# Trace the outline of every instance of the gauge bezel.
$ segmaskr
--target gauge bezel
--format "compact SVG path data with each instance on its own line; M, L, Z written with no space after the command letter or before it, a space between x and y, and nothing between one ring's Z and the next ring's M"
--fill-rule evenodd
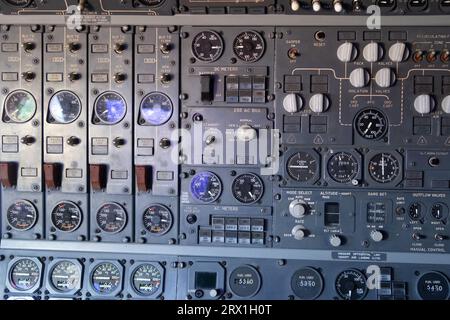
M229 272L228 281L228 288L229 286L231 292L238 297L248 299L253 297L257 295L261 289L262 285L262 278L261 274L258 270L258 269L251 265L247 264L243 264L236 267L231 271ZM247 268L251 270L256 274L256 278L258 279L258 283L256 289L252 294L245 296L237 294L235 290L233 290L233 287L231 283L233 273L240 268Z
M86 280L88 283L87 287L92 296L101 297L116 297L119 293L123 291L124 285L124 266L116 260L105 260L96 260L89 265L88 272L88 276ZM105 263L110 263L116 266L119 271L120 275L120 279L119 284L117 288L111 292L106 294L100 293L94 289L93 280L93 274L97 267Z
M223 183L219 177L219 176L214 173L210 171L198 171L190 180L189 187L189 191L192 199L197 202L202 203L212 203L216 201L220 198L223 191ZM207 201L204 201L194 196L192 192L192 184L195 178L201 174L209 174L213 176L218 180L219 184L219 191L216 196L212 199Z
M312 149L298 149L296 148L291 151L285 154L284 169L286 173L285 177L288 177L287 181L287 185L314 185L320 179L321 173L321 168L322 164L321 161L321 156L316 150ZM307 153L315 159L317 163L317 168L315 173L313 177L309 180L304 182L296 180L289 174L288 165L290 159L300 152Z
M35 293L42 286L43 272L43 264L38 258L34 257L20 256L21 257L16 257L12 259L11 260L8 264L7 271L7 280L5 285L10 292L26 294L25 293L31 294L29 293ZM29 289L27 290L19 290L14 286L13 286L11 282L12 280L12 273L11 275L12 270L19 261L26 259L33 261L37 266L39 270L39 278L35 285Z
M347 269L342 271L338 273L334 282L334 288L336 293L342 301L343 300L350 301L349 299L345 299L347 298L341 294L337 287L338 281L343 275L345 273L357 273L361 275L364 280L364 292L362 296L358 299L353 299L356 300L364 300L364 299L367 295L369 290L368 289L366 285L367 277L363 272L357 269L351 268L352 269Z
M222 37L218 32L211 30L204 30L195 34L192 39L191 46L191 53L195 58L196 59L202 63L212 63L220 59L222 56L225 50L225 43ZM221 44L221 49L218 55L213 58L215 59L211 60L205 60L199 57L198 56L194 50L194 44L197 39L201 34L207 32L209 32L215 35L219 40Z
M364 161L364 171L365 179L370 185L374 185L388 187L397 187L403 180L403 175L404 161L403 157L399 152L395 150L391 150L373 149L368 152L365 156ZM398 161L399 167L399 172L396 178L389 182L381 183L375 180L372 176L369 169L370 163L375 156L382 153L390 154Z
M424 299L420 292L419 287L419 285L423 278L427 275L428 275L432 274L436 276L436 275L443 278L447 285L447 297L444 299L442 300L448 300L450 297L450 281L448 277L443 273L438 271L431 270L429 271L423 272L417 279L416 281L415 290L418 296L421 300L433 300L431 299Z
M292 274L290 283L290 287L295 296L296 296L301 299L305 300L314 300L318 298L322 293L324 289L324 280L322 275L319 271L314 268L310 267L303 267L298 269ZM314 296L312 296L308 299L304 297L299 296L296 291L297 289L293 287L295 286L297 282L298 274L302 271L308 271L312 272L315 276L317 276L319 283L320 286L318 291L316 292Z
M55 120L50 123L61 124L70 124L76 121L80 116L82 112L82 104L80 99L77 94L76 95L73 91L67 90L61 90L57 92L49 99L48 106L48 119L52 119ZM68 93L75 97L78 102L79 107L77 115L70 121L59 121L53 114L51 108L51 102L55 99L56 99L58 95L63 93Z
M5 99L3 104L4 112L3 118L5 122L13 124L23 124L27 123L33 119L38 111L38 107L36 99L33 94L28 91L22 89L18 89L11 92L7 95ZM30 118L24 121L17 121L13 119L8 111L7 105L9 100L13 95L18 93L24 93L30 97L33 101L35 106L33 114ZM4 119L6 115L7 119Z
M146 206L144 211L142 215L142 225L145 231L146 230L148 234L148 235L158 237L162 236L166 234L172 229L174 220L173 214L171 210L166 206L158 203L154 203L156 204L151 204ZM154 206L158 206L168 211L170 216L170 226L162 233L152 233L150 230L146 228L144 220L144 217L149 208Z
M144 96L141 101L139 107L139 125L144 125L156 127L166 124L172 117L174 113L174 108L173 103L169 96L164 93L157 91L153 91ZM164 97L169 101L171 110L170 114L165 121L158 124L153 123L149 121L145 118L142 110L143 108L144 101L152 95L160 95Z
M128 212L124 206L117 202L112 201L108 201L103 203L99 205L95 213L94 219L96 223L96 225L101 232L109 235L113 235L118 234L123 231L126 227L129 221ZM120 207L125 213L125 220L121 228L116 231L112 232L106 231L102 228L101 227L98 222L98 215L99 211L106 205L116 205Z
M39 219L39 213L36 207L31 201L23 199L21 199L14 201L6 210L6 212L5 217L7 225L17 232L25 232L30 230L34 228L36 225ZM14 205L20 202L21 202L25 203L29 205L34 209L34 213L35 213L33 222L28 228L24 229L19 229L15 227L9 223L8 214L10 208Z
M380 110L376 108L365 108L361 110L355 115L354 122L354 126L355 130L358 135L358 136L367 141L378 141L384 138L387 134L389 130L389 122L388 118L385 113ZM377 113L379 117L380 116L381 116L385 123L380 135L376 137L371 138L365 137L363 132L360 131L359 123L361 119L362 116L368 112L373 113Z
M49 294L64 296L72 296L77 294L81 290L84 279L84 268L82 264L76 259L62 258L57 258L50 262L47 268L46 277L46 289L51 293ZM80 273L80 278L77 287L69 291L64 292L58 289L54 284L51 278L54 270L58 264L63 262L68 262L72 263L77 266Z
M165 285L165 269L159 262L155 261L137 261L129 268L127 268L127 274L126 278L129 282L128 286L130 287L129 294L134 298L149 299L147 298L155 299L159 298L163 294ZM148 295L144 295L137 290L134 285L133 280L135 273L140 266L150 264L157 268L161 275L161 284L157 291L152 294Z
M260 60L261 60L265 53L266 49L266 43L264 37L260 32L253 30L247 30L237 34L234 38L232 44L232 50L235 57L241 61L245 63L254 63ZM246 33L252 33L257 35L261 41L262 46L262 50L260 55L256 58L251 60L245 60L239 56L236 50L235 46L237 39L244 35Z
M123 121L127 114L128 108L126 101L123 96L119 93L115 91L107 91L100 93L95 100L94 105L93 103L94 115L94 124L107 125L114 125L118 124L122 121ZM119 97L123 102L125 108L122 117L117 121L113 122L109 122L105 121L99 116L97 108L98 107L98 103L103 96L107 95L109 94L113 94ZM96 118L98 122L95 121Z
M328 185L335 186L356 186L351 183L355 180L359 182L357 186L361 185L363 172L364 172L362 155L354 149L332 149L327 152L324 156L324 164L323 173L324 179ZM337 153L347 153L351 155L356 159L358 167L356 175L351 179L347 182L339 182L332 177L328 169L329 162Z
M59 232L65 233L68 234L72 233L79 229L83 222L83 213L80 207L74 202L66 200L64 200L56 203L50 213L50 220L52 224L53 227ZM80 215L80 219L78 223L75 228L69 231L63 230L62 230L56 226L53 220L53 217L56 207L62 204L66 204L68 203L73 205L77 208Z
M264 195L265 190L265 186L263 181L261 177L256 174L252 172L246 172L236 176L231 183L231 193L233 196L233 198L241 204L248 205L256 203L260 201ZM246 202L241 200L236 196L234 187L237 180L243 176L252 176L256 178L260 184L261 186L261 192L259 196L255 199L249 202Z

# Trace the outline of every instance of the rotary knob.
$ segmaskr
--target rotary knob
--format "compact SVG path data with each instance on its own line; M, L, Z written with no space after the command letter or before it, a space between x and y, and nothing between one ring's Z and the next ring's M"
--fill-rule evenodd
M300 4L298 0L292 0L291 3L291 10L294 11L298 11L300 8Z
M350 73L350 82L354 88L361 88L367 86L368 83L370 78L368 71L362 68L357 68Z
M164 54L169 54L172 49L172 45L169 43L163 43L160 47L161 52Z
M124 43L116 43L114 46L114 51L119 54L120 54L127 49L127 45Z
M236 135L239 140L245 142L253 140L257 137L257 133L256 130L249 125L243 125L237 129Z
M343 11L343 7L342 0L334 0L333 3L333 8L335 12L339 13Z
M392 86L395 82L396 79L395 74L393 70L389 68L382 68L377 72L375 76L375 80L378 86L383 88L387 88Z
M35 143L36 142L36 138L32 136L28 135L25 136L21 138L21 143L26 145L30 145Z
M329 241L330 245L334 247L338 247L342 245L342 238L338 235L334 234L330 236Z
M172 76L171 75L167 73L163 73L162 75L161 73L160 80L163 84L167 84L172 80Z
M75 52L79 51L81 48L81 44L76 42L73 42L69 43L68 47L70 52L74 53Z
M312 6L313 11L315 12L319 12L321 10L322 6L320 2L320 0L312 0L311 4Z
M345 42L338 47L337 52L337 56L340 61L346 63L355 60L356 56L357 56L357 52L356 48L353 43L349 42Z
M442 100L441 105L442 109L445 113L449 114L450 112L450 95L448 95Z
M76 81L81 79L81 74L76 72L73 72L69 73L68 77L71 82Z
M127 78L126 74L122 73L116 73L113 78L116 83L123 83L126 79Z
M321 93L319 93L312 96L309 101L309 106L312 111L316 113L321 113L326 111L329 107L330 102L327 96Z
M113 141L113 145L117 148L119 148L125 145L126 144L126 140L124 138L116 137Z
M291 202L289 206L289 211L292 216L296 218L300 218L304 217L307 213L308 208L306 203L300 200L295 200Z
M32 51L36 48L36 44L33 42L26 42L22 44L22 46L27 53L31 52Z
M33 72L30 71L22 73L22 77L25 81L30 82L34 80L36 76L37 75Z
M298 95L292 93L292 94L285 95L287 96L283 99L283 106L286 112L291 113L295 113L299 111L302 108L303 104L302 98Z
M75 146L80 144L81 142L80 138L79 138L75 136L72 136L67 139L67 144L71 146Z
M371 239L375 242L381 242L384 238L384 236L382 232L378 230L372 230L370 234Z
M416 97L414 103L414 107L417 112L421 114L429 114L434 108L435 103L433 97L428 94L423 94Z
M383 50L381 46L377 43L375 42L371 42L364 47L363 51L363 55L364 59L368 62L376 62L380 60L383 54Z
M391 61L396 62L401 62L405 61L408 57L409 55L409 51L405 43L404 43L399 42L394 44L390 47L389 52L388 54Z
M295 225L291 232L295 239L298 240L303 240L306 236L306 229L304 229L304 227L300 225Z

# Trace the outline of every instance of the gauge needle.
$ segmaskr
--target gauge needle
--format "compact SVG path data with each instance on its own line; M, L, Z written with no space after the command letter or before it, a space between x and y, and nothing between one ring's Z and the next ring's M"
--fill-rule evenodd
M116 217L116 221L122 221L123 219L119 217Z
M365 134L369 131L372 126L372 124L374 123L370 122L365 132L363 133Z
M247 193L251 196L250 197L254 199L256 197L250 192Z
M29 214L25 217L29 218L33 218L34 216Z
M381 161L382 170L382 174L384 177L385 173L385 164L386 166L385 162L385 158L383 156L382 158L382 163Z
M290 168L295 168L306 169L309 167L306 165L303 166L299 165L297 166L291 165Z
M209 190L208 189L208 193L210 196L214 196L214 194Z
M75 215L73 215L72 214L71 218L75 219L79 217Z

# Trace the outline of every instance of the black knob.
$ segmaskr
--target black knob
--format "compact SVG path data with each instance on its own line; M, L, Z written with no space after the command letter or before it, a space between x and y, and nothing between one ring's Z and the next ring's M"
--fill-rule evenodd
M22 73L22 77L25 81L29 82L35 79L36 75L34 72L29 71L27 72Z
M169 43L163 43L160 47L161 52L164 54L169 54L172 49L172 45Z
M164 138L160 140L159 144L161 148L165 149L169 147L170 147L171 143L169 139L168 138Z
M172 78L172 76L171 75L167 73L163 73L160 77L161 82L164 84L166 84L170 82Z
M76 81L81 79L81 74L79 73L73 72L69 74L68 77L70 81Z
M78 137L72 136L67 139L67 144L71 146L75 146L80 144L81 142L81 141Z
M24 44L23 42L23 47L26 52L30 52L34 50L36 47L35 43L31 42L25 42Z
M36 139L32 136L27 135L27 136L22 137L21 139L21 143L26 145L30 145L36 142Z
M118 148L126 144L126 140L122 138L121 138L118 137L113 140L113 145Z
M123 83L126 79L127 78L126 74L122 73L117 73L114 75L114 79L116 83Z
M115 52L120 54L121 53L127 49L127 45L124 43L116 43L114 46L114 50Z
M69 48L70 52L74 53L75 52L79 51L81 49L81 45L80 43L72 42L73 43L69 43Z

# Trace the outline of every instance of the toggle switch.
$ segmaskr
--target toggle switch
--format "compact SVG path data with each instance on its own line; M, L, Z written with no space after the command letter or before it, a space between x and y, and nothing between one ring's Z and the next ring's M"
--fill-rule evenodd
M162 43L160 47L160 51L164 54L169 54L172 49L172 44L170 43Z
M61 187L62 169L62 165L58 163L44 163L44 174L45 184L47 189L52 190L57 189Z
M21 141L22 144L29 145L34 144L36 141L35 137L29 135L25 135L27 136L22 137L20 141Z
M116 43L114 46L114 51L119 54L123 53L123 50L124 52L127 48L127 45L124 43Z
M75 146L80 144L81 143L81 139L75 136L72 136L67 139L67 144L71 146Z
M35 49L36 48L36 44L33 42L26 42L22 44L22 46L27 53L29 53Z
M139 192L146 192L150 190L151 188L151 183L152 179L151 174L152 173L151 166L137 165L135 169L137 188Z
M71 82L76 81L81 79L81 74L76 72L71 72L70 74L69 72L68 78Z
M123 83L127 78L127 75L124 73L116 73L113 77L115 82L121 84L119 83Z
M22 77L25 81L30 82L34 80L36 78L36 74L33 72L30 71L22 73Z
M76 42L73 42L69 43L68 47L70 52L73 53L74 53L80 50L81 48L81 44Z
M90 172L91 188L95 191L101 191L101 190L106 188L107 178L107 166L102 164L91 164L90 167Z
M0 177L1 185L5 188L13 188L17 183L17 177L18 167L17 163L13 162L1 162L0 165Z
M201 101L204 102L209 102L213 101L214 97L214 79L213 75L202 75L200 76L201 90Z

